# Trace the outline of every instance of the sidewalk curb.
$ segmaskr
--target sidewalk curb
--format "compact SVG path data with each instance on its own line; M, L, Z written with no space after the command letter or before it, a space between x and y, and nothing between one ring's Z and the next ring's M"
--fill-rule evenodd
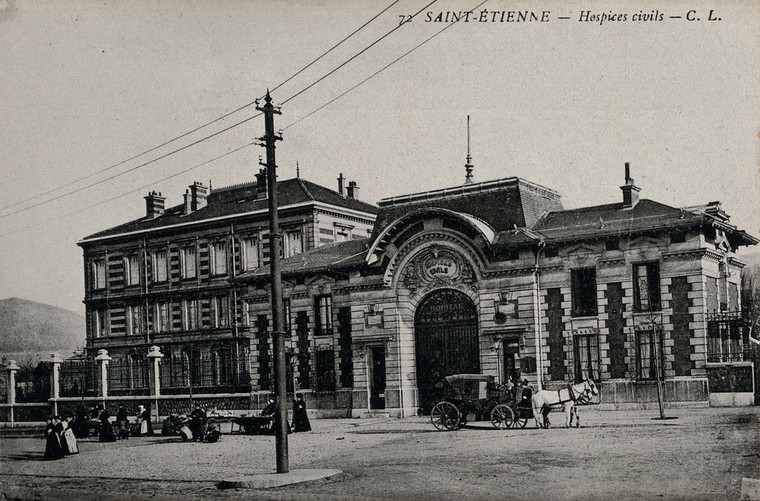
M287 473L255 474L248 477L222 480L216 485L220 489L266 489L307 482L334 477L342 473L342 471L337 469L297 469Z

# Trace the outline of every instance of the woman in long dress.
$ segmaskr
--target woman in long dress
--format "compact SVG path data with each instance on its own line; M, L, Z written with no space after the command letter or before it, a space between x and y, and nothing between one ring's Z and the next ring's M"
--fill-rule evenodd
M137 411L137 436L144 436L147 432L147 425L144 420L144 411L145 409L143 405L139 405Z
M106 409L102 408L100 415L100 429L99 440L102 442L112 442L116 441L116 437L114 433L113 427L110 421L110 415Z
M77 441L74 433L72 427L72 419L63 420L61 424L63 429L61 433L61 442L64 454L69 455L75 454L79 453Z
M296 398L293 402L293 432L301 432L312 431L307 413L305 401L302 393L297 393Z
M152 426L150 406L148 406L143 408L140 416L141 420L141 434L147 436L154 436L154 431Z
M58 421L56 417L48 418L44 432L46 440L46 446L44 454L44 460L54 460L62 458L64 455L60 440L60 437L56 430L56 428Z

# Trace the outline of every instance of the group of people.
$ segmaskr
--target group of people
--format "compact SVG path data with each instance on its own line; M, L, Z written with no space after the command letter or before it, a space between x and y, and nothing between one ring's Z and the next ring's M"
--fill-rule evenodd
M46 440L45 459L58 459L66 455L78 453L76 439L89 437L92 429L100 442L113 442L120 438L127 438L131 435L153 435L153 431L149 407L139 405L137 415L137 426L134 432L130 434L130 424L127 412L123 404L119 407L116 418L116 431L111 420L111 415L103 405L93 406L88 410L81 403L77 408L75 416L64 419L59 416L53 416L48 419L44 432Z
M46 440L46 445L44 455L44 460L55 460L60 459L68 455L77 454L79 451L75 435L72 426L73 418L63 419L58 415L48 418L44 432Z
M307 432L312 430L306 409L306 404L302 393L298 392L293 401L293 415L292 424L288 422L288 433L293 432ZM261 415L266 417L270 416L274 416L276 408L275 400L270 398L267 405L262 410Z
M511 377L506 384L507 390L514 398L518 405L530 407L533 389L526 378L520 381L518 380L516 384Z

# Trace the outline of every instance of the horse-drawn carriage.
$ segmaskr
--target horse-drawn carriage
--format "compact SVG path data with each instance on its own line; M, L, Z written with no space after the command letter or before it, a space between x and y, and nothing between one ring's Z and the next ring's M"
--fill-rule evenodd
M490 420L494 427L503 429L515 427L524 427L533 414L529 398L516 400L514 394L501 385L495 384L493 376L480 374L459 374L445 377L437 386L441 391L442 399L433 406L431 412L431 421L437 430L455 430L463 426L470 420L481 421Z

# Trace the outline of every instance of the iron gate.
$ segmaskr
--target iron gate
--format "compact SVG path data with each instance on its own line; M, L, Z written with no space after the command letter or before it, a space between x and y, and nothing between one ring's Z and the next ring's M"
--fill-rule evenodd
M463 293L452 289L444 289L432 293L423 300L418 307L415 318L415 334L417 383L419 394L419 405L423 413L428 413L436 401L437 393L435 386L446 376L455 374L472 373L480 373L479 344L477 313L475 306L469 297Z

